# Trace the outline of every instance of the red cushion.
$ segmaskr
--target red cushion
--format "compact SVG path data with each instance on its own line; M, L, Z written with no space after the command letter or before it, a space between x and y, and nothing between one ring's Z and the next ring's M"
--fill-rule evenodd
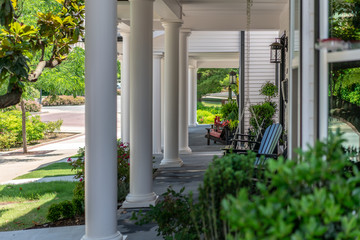
M219 132L211 131L210 134L212 136L217 137L215 138L220 138L221 132Z

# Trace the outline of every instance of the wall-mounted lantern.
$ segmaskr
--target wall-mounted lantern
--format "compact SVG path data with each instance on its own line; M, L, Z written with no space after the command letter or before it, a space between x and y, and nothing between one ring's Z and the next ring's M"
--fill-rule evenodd
M282 57L281 59L282 54L281 54L283 47L283 45L279 42L280 40L280 38L276 38L276 41L271 44L270 47L270 63L281 63L282 61Z

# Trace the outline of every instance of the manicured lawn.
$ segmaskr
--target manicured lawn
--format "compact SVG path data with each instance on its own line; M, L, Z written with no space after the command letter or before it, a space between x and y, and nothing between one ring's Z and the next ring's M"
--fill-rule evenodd
M206 107L220 107L222 106L221 101L202 101L202 104Z
M35 224L42 224L48 222L46 218L48 208L54 203L58 203L65 200L71 200L73 196L73 190L77 182L49 182L47 183L30 183L18 185L0 185L0 231L8 231L25 229L34 225Z
M60 176L75 175L77 171L72 171L70 165L66 162L59 162L61 163L57 163L51 164L47 166L33 171L24 175L20 176L14 179L18 179L37 178L52 177L56 176Z

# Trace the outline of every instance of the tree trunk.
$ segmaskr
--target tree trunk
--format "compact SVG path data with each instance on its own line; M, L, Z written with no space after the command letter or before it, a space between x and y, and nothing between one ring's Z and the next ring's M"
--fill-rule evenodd
M24 101L22 98L20 106L21 104L22 118L22 129L23 145L23 153L27 153L28 152L27 149L26 131L26 113Z
M20 88L13 88L12 91L4 95L0 96L0 109L8 107L14 105L18 104L20 101L20 100L22 93L22 89Z

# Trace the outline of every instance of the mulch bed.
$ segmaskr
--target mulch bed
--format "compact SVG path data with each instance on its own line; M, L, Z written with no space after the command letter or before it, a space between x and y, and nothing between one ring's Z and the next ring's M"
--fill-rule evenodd
M66 219L62 219L58 221L41 224L36 224L33 226L25 229L38 229L42 228L59 227L68 226L81 225L85 225L85 215L81 215L83 216L77 216L74 218Z

